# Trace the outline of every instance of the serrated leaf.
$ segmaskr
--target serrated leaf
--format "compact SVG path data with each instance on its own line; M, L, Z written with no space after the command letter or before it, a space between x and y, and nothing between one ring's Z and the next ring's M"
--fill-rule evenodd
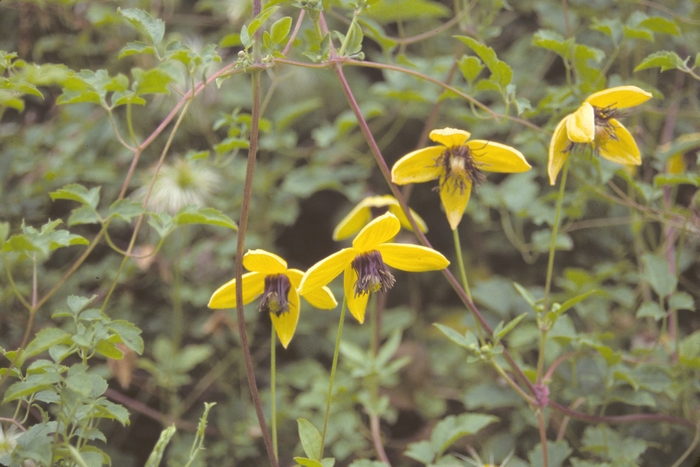
M686 310L695 311L695 303L693 297L689 294L685 292L674 292L669 298L669 308L677 310Z
M473 82L479 74L485 67L482 63L481 60L476 57L470 56L463 56L458 63L460 70L465 80L469 83L473 83Z
M321 435L311 422L302 418L297 419L299 435L303 450L308 457L309 458L316 461L320 464L323 447L323 441Z
M90 206L83 205L79 207L72 210L67 222L67 225L70 226L88 224L93 224L102 223L98 213Z
M235 137L228 137L220 143L214 147L215 151L219 154L227 153L235 149L247 149L249 146L249 142L247 139Z
M128 425L130 423L129 419L130 413L126 408L119 404L117 404L106 399L101 399L97 401L95 408L101 418L107 418L116 420L124 426Z
M690 174L659 174L654 177L653 184L655 188L659 188L665 186L672 186L677 185L686 184L694 186L700 186L700 177Z
M389 23L416 19L441 18L448 17L453 13L450 9L438 2L427 0L383 0L372 4L363 14L381 23Z
M125 344L130 349L140 355L143 353L144 347L144 342L140 335L142 331L136 325L124 320L114 320L109 323L108 329L118 336L121 342Z
M134 42L130 42L119 51L118 59L137 54L144 54L157 55L156 48L151 45L141 42L138 41Z
M135 67L132 71L135 81L133 87L135 93L139 95L152 94L169 94L168 86L172 80L169 74L158 68L150 69L145 71Z
M667 51L661 51L652 54L646 57L634 70L635 72L649 68L660 67L662 72L672 69L687 70L686 61L682 60L675 52Z
M362 43L364 35L360 26L357 22L353 22L349 28L347 38L345 43L346 47L345 52L345 56L352 56L356 55L360 53L362 49Z
M423 464L428 465L432 464L437 454L430 441L424 440L417 442L411 443L408 448L404 453L405 456L415 460Z
M624 36L629 39L638 39L654 43L654 37L653 32L645 28L637 27L625 26L623 30Z
M70 184L56 191L50 193L51 200L61 199L72 200L88 206L94 209L97 207L100 197L100 187L95 187L89 190L83 186L78 184Z
M33 393L53 388L54 385L62 381L60 374L53 372L49 372L47 373L39 373L28 375L26 380L15 383L10 386L5 393L3 403L5 403L25 397Z
M58 328L44 328L38 332L22 353L21 360L16 363L20 367L24 361L41 353L46 351L52 347L57 345L70 343L70 334Z
M492 48L480 43L471 37L465 36L454 36L472 49L488 68L491 72L490 82L497 87L500 92L505 92L505 87L512 81L512 69L508 64L498 59L496 53ZM484 89L489 89L489 84L481 84L489 82L484 81L479 82Z
M117 13L122 15L126 19L144 36L150 39L151 43L157 47L162 41L165 30L165 24L161 19L157 18L154 19L150 14L143 10L135 8L125 9L118 8Z
M548 30L538 30L533 37L533 45L552 51L564 58L565 60L569 60L571 57L571 48L574 42L573 38L566 39L560 34L554 31Z
M136 202L128 199L122 199L114 202L110 207L108 211L108 218L117 218L129 222L134 218L144 213L145 211L141 203Z
M190 205L181 209L173 219L173 221L176 225L197 224L213 225L216 226L225 227L236 231L238 228L235 222L218 210L213 208L206 208L198 209L196 206Z

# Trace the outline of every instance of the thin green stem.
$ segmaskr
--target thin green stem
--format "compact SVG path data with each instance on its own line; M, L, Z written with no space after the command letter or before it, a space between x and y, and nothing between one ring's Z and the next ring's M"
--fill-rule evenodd
M490 362L499 375L503 378L510 387L514 390L527 402L531 405L535 405L535 400L524 392L517 384L512 379L494 359Z
M680 466L690 454L692 454L700 442L700 421L696 424L695 431L695 435L691 443L683 454L674 463L671 467L680 467Z
M341 310L337 333L329 383L323 427L322 432L321 454L321 458L323 457L323 453L325 449L325 443L331 407L334 382L338 363L339 351L347 305L346 299L344 297Z
M569 163L569 159L568 157L564 163L558 196L554 223L552 227L552 234L550 246L547 271L545 287L544 302L544 306L543 311L546 313L549 309L549 303L552 279L553 271L554 259L556 248L556 243L561 220L561 215L564 192L568 173Z
M459 270L463 288L470 300L472 300L471 292L469 287L465 268L463 259L461 245L458 230L457 228L453 230L453 237L455 246L455 250L457 258Z
M277 424L276 401L276 345L277 341L275 328L271 325L271 348L270 352L271 356L271 362L270 366L271 370L270 377L271 405L271 423L272 441L275 457L279 458L278 449Z

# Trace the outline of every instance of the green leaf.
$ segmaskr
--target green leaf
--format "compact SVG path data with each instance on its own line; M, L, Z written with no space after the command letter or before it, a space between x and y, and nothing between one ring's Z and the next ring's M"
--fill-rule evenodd
M667 51L659 51L661 52L656 52L646 57L634 70L635 72L649 68L660 67L662 72L672 69L686 70L688 69L687 64L688 59L682 60L675 52Z
M143 353L144 347L144 342L140 335L142 331L133 324L125 320L114 320L109 323L108 329L117 335L122 343L123 343L130 349L140 355Z
M22 354L21 360L17 362L18 367L29 358L33 357L57 345L70 343L70 334L58 328L44 328L37 333L32 341L27 346Z
M663 318L665 314L657 302L644 302L637 311L636 316L638 318L650 317L657 321Z
M144 467L158 467L164 454L166 448L176 431L174 424L161 432L160 436L147 461Z
M346 42L345 56L354 56L360 54L362 47L362 43L364 35L360 26L357 22L353 22L350 27L348 31L348 35L345 44Z
M76 315L80 313L85 307L95 299L97 295L93 295L92 297L88 298L80 296L72 295L67 298L67 304L70 310Z
M161 238L165 238L175 227L172 217L168 213L165 212L161 213L151 213L148 219L148 224L158 233Z
M400 330L394 330L391 334L388 340L384 343L378 352L376 358L377 365L381 367L385 365L395 354L401 344L402 334Z
M430 441L424 440L422 441L416 442L409 444L408 449L404 453L404 455L421 463L427 465L432 464L437 454Z
M674 292L669 298L669 307L672 309L679 310L683 309L686 310L695 311L695 305L693 297L689 294L685 292Z
M118 59L137 54L144 54L157 55L157 51L155 47L143 42L135 41L137 42L130 42L119 51Z
M94 209L97 207L100 197L100 187L95 187L89 190L83 186L78 184L70 184L56 191L50 193L51 200L61 199L72 200L88 206Z
M102 222L99 215L95 209L87 205L83 205L72 210L67 222L67 225L70 226L88 224L97 224Z
M554 309L548 313L548 317L553 323L560 316L574 306L584 300L590 296L594 294L599 293L599 291L594 289L579 295L568 300L559 306L556 310Z
M441 18L448 17L453 13L450 9L443 5L437 2L426 0L383 0L372 4L364 13L367 16L381 23L393 23L393 22L419 19L424 20L430 18Z
M471 48L479 57L491 72L490 81L496 86L498 86L500 91L505 93L505 88L512 80L513 73L511 67L506 63L498 59L496 53L492 48L480 43L471 37L465 36L454 36Z
M181 209L173 219L173 221L176 225L197 224L213 225L216 226L225 227L236 231L238 228L235 222L218 210L213 208L199 208L193 205L188 205Z
M640 22L639 26L646 28L654 32L667 34L671 35L676 36L680 35L680 30L677 24L673 20L658 16L654 16L646 19Z
M247 34L251 37L253 37L258 29L259 29L266 20L280 8L279 6L268 6L262 11L252 20L250 24L247 28Z
M458 62L460 70L464 78L470 85L484 68L484 66L481 61L477 57L469 56L463 56Z
M548 467L562 467L567 458L570 456L573 451L569 446L568 442L563 440L554 442L547 441L548 461ZM531 465L536 466L544 465L542 451L542 446L540 442L527 454Z
M300 465L306 467L323 467L322 463L316 460L302 457L294 457L294 460Z
M516 290L530 306L534 310L536 310L536 305L537 301L531 293L521 285L513 281L513 285Z
M114 202L110 207L108 211L108 218L116 218L128 222L130 222L132 218L136 217L144 213L145 211L141 203L126 199L122 199Z
M645 28L637 27L632 27L625 25L623 31L625 37L629 39L638 39L653 43L654 41L654 37L653 32Z
M533 37L533 45L552 51L559 55L567 61L571 59L571 49L574 42L574 38L565 39L562 35L554 31L548 30L538 30Z
M320 433L308 420L301 418L297 419L299 435L304 453L311 459L320 462L321 458L321 453L323 449L323 441Z
M169 94L168 86L172 80L169 74L159 68L150 69L145 71L135 67L132 71L135 81L133 87L135 93L139 95L152 94Z
M456 416L451 414L438 422L433 430L430 441L433 449L439 456L456 441L465 436L478 433L481 429L490 424L499 421L497 417L491 415L471 413L467 413Z
M150 39L151 43L157 47L162 41L165 30L165 23L159 18L154 19L150 14L143 10L135 8L125 9L118 8L117 12L130 22L142 35Z
M101 418L106 418L116 420L124 426L128 425L130 422L129 418L130 414L126 408L119 404L114 403L106 399L101 399L97 401L95 408Z
M284 17L274 22L270 29L270 34L273 44L279 44L283 42L286 38L290 31L292 23L292 17Z
M592 17L593 24L591 29L601 32L611 37L614 44L618 45L622 37L623 31L623 25L619 18L615 18L611 19L607 18L603 19L599 19L596 17Z
M498 343L501 339L518 325L529 313L525 312L520 315L509 322L504 326L502 320L498 325L494 331L494 343Z
M478 347L478 340L475 335L468 330L464 336L455 330L447 326L443 325L439 323L432 323L437 328L449 339L456 344L466 349L471 350L476 350Z
M658 174L654 176L653 185L656 189L665 186L673 186L677 185L686 184L694 186L700 186L700 177L695 175L689 174Z
M219 154L227 153L235 149L247 149L249 146L249 142L247 139L235 137L228 137L214 147L215 151Z
M650 253L646 253L642 258L645 267L642 276L651 286L656 293L661 297L665 297L671 294L676 289L677 283L677 279L675 275L671 274L668 263L663 259Z
M61 375L55 372L49 372L45 373L29 374L25 380L15 383L8 388L4 396L3 403L5 403L25 397L29 395L43 390L47 390L52 388L61 381Z
M17 439L17 444L12 454L22 459L30 459L46 466L51 465L52 458L53 438L52 434L56 431L56 421L45 423L38 423L32 426Z

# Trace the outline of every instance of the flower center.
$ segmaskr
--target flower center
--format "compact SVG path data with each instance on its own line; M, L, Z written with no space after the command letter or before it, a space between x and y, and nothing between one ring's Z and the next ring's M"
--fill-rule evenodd
M351 264L358 276L355 286L354 295L356 297L373 292L381 291L385 292L393 287L395 279L384 262L381 253L375 249L369 252L358 254Z
M291 288L291 284L287 276L283 274L274 274L265 276L264 283L264 291L258 306L258 311L272 313L279 316L289 311L289 307L288 294Z
M615 132L615 126L610 121L611 119L620 117L624 114L617 109L613 108L612 105L602 108L593 106L594 111L595 133L595 139L612 139L616 141L619 139Z
M479 169L479 164L474 159L471 149L465 145L460 146L454 146L446 149L435 161L437 165L443 168L444 172L443 184L449 183L453 190L458 190L463 194L469 182L472 186L476 186L484 180L485 176Z

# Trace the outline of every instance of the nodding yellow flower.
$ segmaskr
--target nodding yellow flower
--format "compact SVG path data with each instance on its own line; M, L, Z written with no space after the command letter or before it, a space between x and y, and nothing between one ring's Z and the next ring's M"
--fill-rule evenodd
M413 230L411 225L407 217L403 212L399 203L392 195L384 195L382 196L370 196L365 198L346 215L339 223L336 227L333 233L333 239L336 241L347 239L358 232L377 215L382 214L387 211L395 215L403 227L411 231ZM424 221L411 209L412 215L422 232L427 232L427 227Z
M308 288L305 292L301 294L297 291L304 273L296 269L288 269L286 261L274 254L263 250L258 249L248 251L243 258L243 266L251 272L242 275L242 296L243 304L247 304L261 296L257 311L269 313L272 323L283 346L287 348L295 332L299 317L300 303L300 295L304 297L314 307L322 309L332 309L338 305L332 293L327 287ZM209 302L208 307L213 309L232 308L236 307L236 280L234 279L216 289Z
M439 178L439 192L451 229L455 230L460 222L469 200L472 186L484 180L485 176L481 171L490 172L515 173L528 171L531 167L520 152L513 148L499 143L483 140L469 140L470 132L451 128L430 131L430 139L440 144L411 152L396 162L392 169L392 181L398 185L425 182Z
M578 145L591 145L595 153L608 160L625 165L641 165L641 155L632 134L616 119L624 114L619 110L642 104L651 98L652 94L635 86L621 86L597 92L589 96L577 110L560 121L555 130L549 146L548 173L551 185L554 185L558 174L571 151Z
M303 295L327 284L344 272L344 291L348 309L361 324L364 320L366 307L370 292L386 291L394 286L395 279L386 265L409 272L418 272L445 269L450 263L442 254L432 249L417 245L385 243L396 236L400 229L400 221L391 213L385 213L365 226L353 240L352 247L341 250L320 261L306 271L299 287L299 293Z

